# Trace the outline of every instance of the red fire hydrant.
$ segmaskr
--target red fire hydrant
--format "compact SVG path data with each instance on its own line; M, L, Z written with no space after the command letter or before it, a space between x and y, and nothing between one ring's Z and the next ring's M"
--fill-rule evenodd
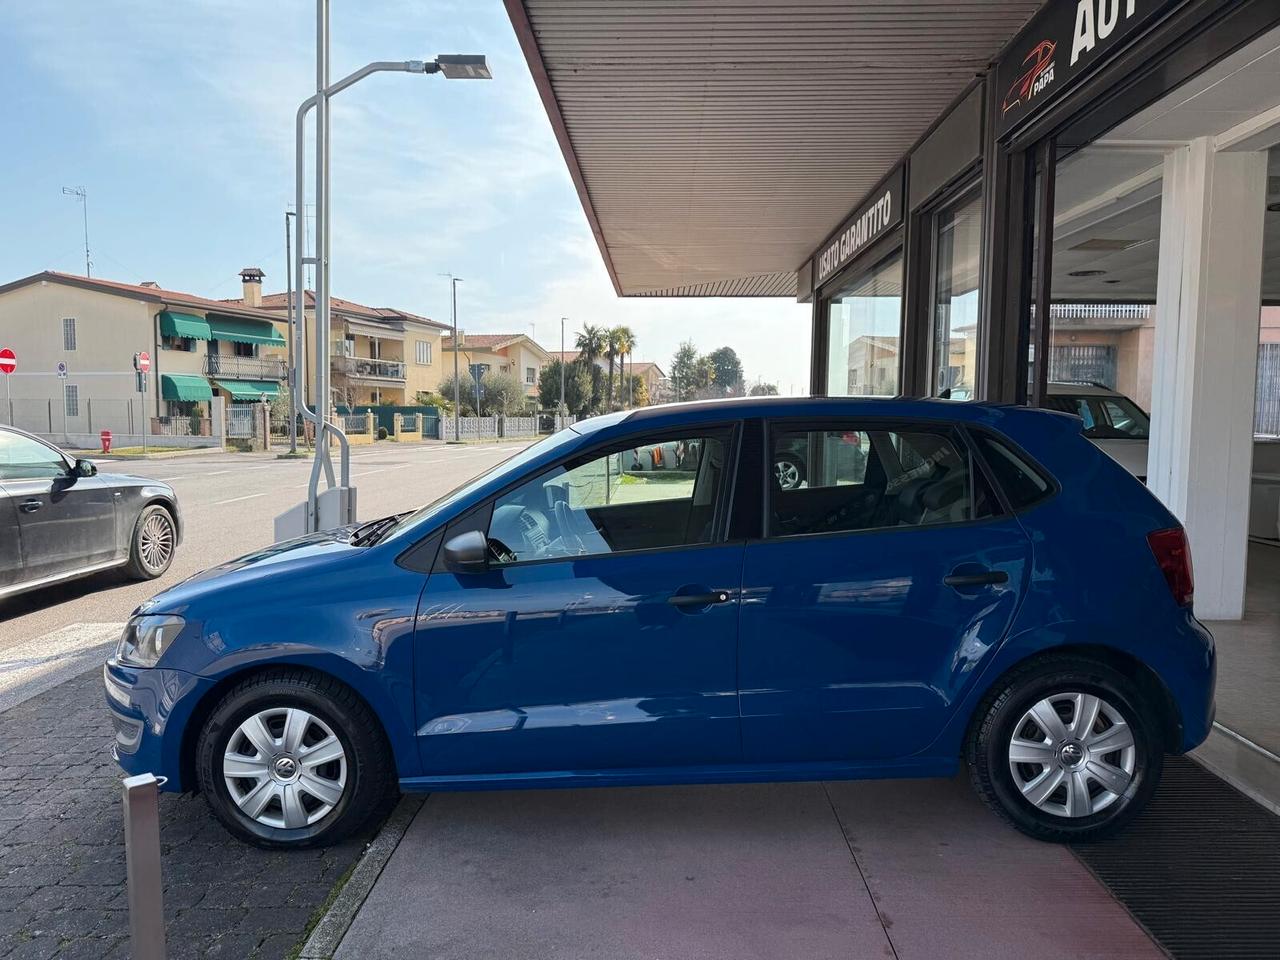
M100 433L101 448L103 453L111 453L112 434L110 430L103 429Z

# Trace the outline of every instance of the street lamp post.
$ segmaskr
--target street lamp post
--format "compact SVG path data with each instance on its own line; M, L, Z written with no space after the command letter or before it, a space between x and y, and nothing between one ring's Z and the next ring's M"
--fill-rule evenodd
M565 357L565 325L566 317L561 317L560 322L560 413L563 416L567 414L565 407L565 393L566 373L564 355Z
M297 376L295 346L295 319L293 297L293 268L291 246L290 218L296 215L294 211L285 211L286 271L286 305L288 340L287 346L289 398L289 456L297 456L297 432L296 428L297 414L296 400L293 386Z
M456 285L462 279L449 274L443 274L451 280L451 311L453 354L454 376L453 406L454 434L455 442L460 441L460 414L459 410L460 402L459 357L461 349L458 333L457 322L457 304Z
M375 61L330 84L329 57L329 0L317 0L316 53L316 92L299 106L296 117L295 211L305 210L305 126L307 114L314 109L316 116L315 222L316 226L316 257L303 257L305 217L296 216L295 273L301 279L306 263L314 265L315 287L315 338L314 409L306 404L300 376L294 375L293 400L305 418L316 424L316 452L310 476L303 528L307 532L321 529L319 502L319 479L323 470L330 491L336 486L348 493L339 495L339 524L355 520L354 498L350 490L349 445L344 431L329 422L331 403L329 394L330 336L330 273L331 229L329 213L330 187L330 98L365 78L377 72L438 73L448 79L492 79L484 55L439 55L435 60ZM305 285L299 281L294 311L298 320L295 332L295 361L302 357L301 329L305 326ZM329 446L330 437L336 438L340 447L340 480L336 484ZM280 518L287 529L288 520Z

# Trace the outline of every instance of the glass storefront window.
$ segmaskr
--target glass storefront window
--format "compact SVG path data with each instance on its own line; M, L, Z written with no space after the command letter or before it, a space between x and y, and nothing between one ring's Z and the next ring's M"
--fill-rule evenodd
M903 268L900 251L869 270L830 300L828 312L829 322L827 392L829 396L893 396L899 392L899 381Z
M974 393L978 331L978 297L982 215L981 192L975 189L934 217L932 302L931 309L933 345L930 390L932 395L958 400L972 400Z

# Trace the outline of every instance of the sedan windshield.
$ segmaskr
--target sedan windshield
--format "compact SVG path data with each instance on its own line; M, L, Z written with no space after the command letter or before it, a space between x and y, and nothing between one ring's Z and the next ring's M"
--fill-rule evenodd
M1084 422L1083 435L1090 439L1148 439L1150 428L1149 416L1131 400L1121 395L1081 395L1075 396L1055 395L1047 398L1047 407L1079 416Z

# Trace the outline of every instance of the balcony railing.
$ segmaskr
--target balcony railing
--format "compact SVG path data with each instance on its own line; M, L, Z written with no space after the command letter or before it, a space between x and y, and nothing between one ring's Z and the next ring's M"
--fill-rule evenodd
M334 370L353 378L403 381L405 377L404 362L356 357L337 357L332 360Z
M285 362L276 358L245 357L230 355L209 355L205 357L204 371L206 376L245 380L285 380L288 376Z
M1050 308L1050 317L1055 320L1102 321L1131 321L1144 322L1151 316L1152 306L1148 304L1118 303L1051 303Z

